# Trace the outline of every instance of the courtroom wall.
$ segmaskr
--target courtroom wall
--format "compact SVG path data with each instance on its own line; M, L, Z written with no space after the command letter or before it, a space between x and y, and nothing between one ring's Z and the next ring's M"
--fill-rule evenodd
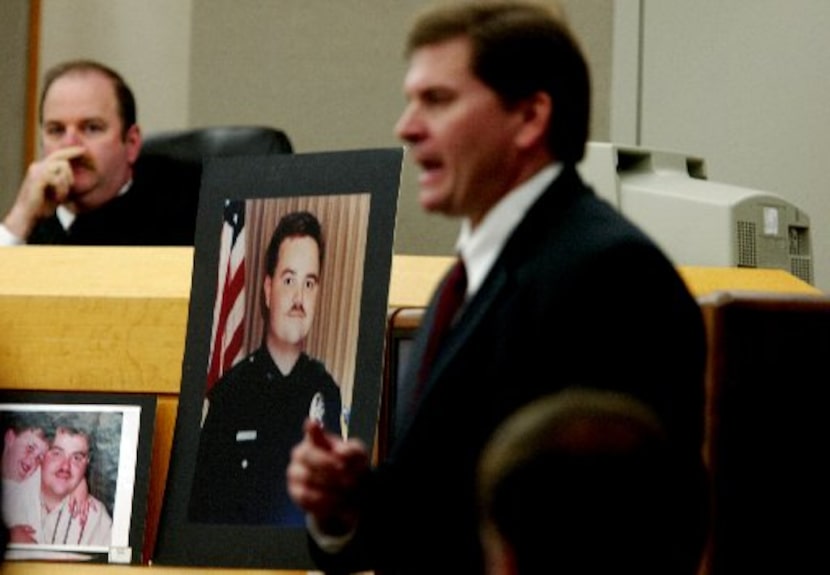
M399 146L392 129L404 103L400 88L405 66L402 50L404 35L415 13L429 3L424 0L394 3L383 0L282 0L278 2L219 0L134 2L130 0L44 0L42 68L66 57L87 56L100 58L123 71L137 93L140 120L145 131L217 124L266 123L286 130L298 152ZM611 18L610 0L570 0L569 15L580 32L593 65L597 91L593 130L598 138L608 138ZM397 253L444 254L451 252L457 232L457 221L424 215L417 203L414 170L405 161L396 238Z
M805 211L811 218L816 286L830 292L830 173L826 167L830 151L830 34L830 3L823 0L729 0L644 0L642 40L641 143L647 146L680 150L706 158L710 179L779 194Z
M15 196L24 165L25 101L26 94L28 43L28 2L20 1L5 1L0 6L0 52L3 56L0 60L0 98L0 154L0 214L5 214Z
M584 43L594 72L595 98L591 138L677 150L706 158L711 179L778 193L805 210L812 218L816 286L830 291L830 181L822 161L830 150L830 77L825 70L830 57L830 3L820 0L734 0L726 3L713 0L566 0L565 8ZM220 123L270 123L286 130L300 152L397 145L391 129L404 103L399 89L405 66L401 53L402 38L414 13L428 1L346 0L249 0L145 0L42 0L44 16L40 58L45 66L65 57L84 55L102 58L125 72L139 95L141 120L146 131ZM415 198L413 169L405 162L396 243L397 253L444 254L452 250L457 222L422 214ZM7 185L0 192L0 205L16 192ZM0 132L4 149L14 134ZM4 17L10 3L3 2ZM15 180L3 172L4 181Z

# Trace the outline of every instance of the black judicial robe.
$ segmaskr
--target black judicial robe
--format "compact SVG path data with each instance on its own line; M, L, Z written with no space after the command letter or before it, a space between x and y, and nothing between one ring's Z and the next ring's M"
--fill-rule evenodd
M194 246L201 171L200 166L154 156L139 160L134 171L134 180L128 191L93 211L78 216L68 231L64 230L56 214L39 222L28 239L28 244L77 245L164 246Z

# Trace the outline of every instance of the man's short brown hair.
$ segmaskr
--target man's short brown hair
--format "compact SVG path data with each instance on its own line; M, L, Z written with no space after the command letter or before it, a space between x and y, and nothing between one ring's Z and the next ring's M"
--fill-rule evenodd
M79 59L61 63L49 69L45 74L39 102L39 123L43 123L43 107L46 95L50 87L57 79L70 74L96 72L101 74L110 80L114 89L118 106L118 111L122 124L122 137L126 137L127 132L137 121L137 109L134 94L121 75L113 69L97 61L84 59Z
M419 48L461 37L469 38L472 46L471 68L474 75L498 94L506 106L512 106L541 91L549 94L553 102L553 113L548 132L549 150L563 163L577 163L583 158L589 129L591 99L589 69L581 48L566 22L562 11L541 4L502 0L489 2L481 1L443 6L424 13L416 22L408 37L405 54L409 56Z

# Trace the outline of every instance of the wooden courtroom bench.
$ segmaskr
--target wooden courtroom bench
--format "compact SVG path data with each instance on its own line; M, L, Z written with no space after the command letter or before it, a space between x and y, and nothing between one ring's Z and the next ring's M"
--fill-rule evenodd
M162 503L177 410L190 292L193 248L81 247L26 246L0 249L0 389L156 394L158 403L152 453L144 558L152 557ZM727 290L817 295L820 291L784 271L681 267L680 272L696 297ZM436 284L453 259L448 257L394 256L388 308L423 307ZM1 573L12 575L70 574L72 564L5 563ZM107 575L136 573L143 566L85 565L85 573ZM183 575L197 569L152 565L152 571L161 575ZM211 569L211 574L299 573L295 571Z

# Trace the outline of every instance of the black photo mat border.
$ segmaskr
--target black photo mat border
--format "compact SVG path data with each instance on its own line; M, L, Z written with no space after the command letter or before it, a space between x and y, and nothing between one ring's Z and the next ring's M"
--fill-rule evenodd
M124 547L113 545L107 552L85 549L83 545L75 551L61 551L62 546L34 546L31 557L27 557L26 546L10 546L7 557L15 557L15 552L23 557L43 561L83 561L97 563L119 563L142 564L145 540L151 463L157 401L155 394L87 392L2 390L0 394L0 405L14 406L16 410L35 413L52 413L59 415L72 411L93 412L119 411L123 414L135 408L139 408L137 436L135 440L135 466L132 472L132 493L122 492L123 488L130 486L124 477L125 470L119 454L115 496L117 501L129 496L129 516L128 545ZM128 422L122 421L120 433L123 448L123 434ZM119 515L113 514L113 524L125 520Z
M153 562L166 565L296 569L314 569L309 553L305 528L301 526L255 525L194 523L188 520L188 507L198 448L213 320L213 307L218 294L217 273L220 260L220 232L225 201L370 194L359 310L359 328L347 435L358 438L368 446L373 446L378 421L383 374L384 342L395 224L403 154L402 148L381 148L377 149L303 154L207 158L202 177L189 311L179 404L164 500Z

